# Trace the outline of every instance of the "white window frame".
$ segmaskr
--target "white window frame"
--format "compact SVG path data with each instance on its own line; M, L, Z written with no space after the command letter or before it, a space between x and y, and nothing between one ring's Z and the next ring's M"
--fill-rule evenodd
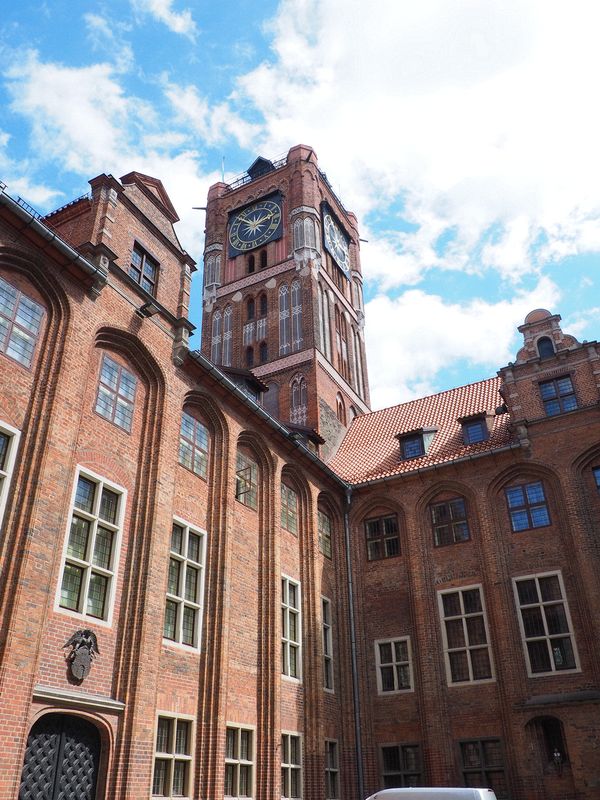
M482 583L465 586L458 586L438 591L438 605L443 642L446 673L448 686L453 688L463 686L495 682L496 678L494 661L484 593ZM468 645L465 619L472 614L463 613L457 618L462 620L465 637L465 645L460 648L449 648L445 620L454 618L445 618L442 596L459 592L462 609L463 605L462 593L474 589L478 589L481 601L482 611L475 614L482 614L486 636L491 675L489 678L474 679L470 651L476 649L482 649L484 645ZM453 681L449 655L451 650L465 650L467 654L467 661L470 679L463 681Z
M321 595L322 646L323 658L323 690L334 695L335 692L334 666L333 625L332 601L328 598ZM328 664L331 677L331 686L327 685ZM327 608L328 614L325 613Z
M203 529L175 515L172 523L184 528L185 546L185 555L179 554L169 548L168 561L172 558L179 561L183 566L180 572L180 594L176 595L169 593L168 581L165 599L165 612L166 610L166 602L170 601L177 604L176 631L176 639L170 639L164 636L164 621L163 625L163 644L170 647L175 647L188 651L197 651L201 650L204 612L204 593L206 566L207 532ZM184 607L192 607L196 612L196 620L195 641L192 645L182 642L182 629L183 611ZM199 570L198 589L198 602L194 603L185 599L185 578L188 564ZM187 557L189 533L192 533L200 537L200 562L193 561Z
M127 499L127 490L123 487L96 473L78 464L76 469L70 501L68 518L64 540L59 577L56 590L54 610L58 613L80 619L91 620L94 625L111 628L112 624L118 578L119 563L123 536L123 529ZM99 570L104 574L110 572L109 587L106 602L107 608L106 617L103 619L92 616L81 610L76 611L60 606L61 592L64 570L67 560L85 569L80 601L80 608L85 608L87 600L89 581L89 575L91 571L91 561L81 561L68 555L68 547L72 517L76 510L74 506L78 482L80 477L90 480L100 486L100 491L96 490L96 509L98 506L103 486L120 495L119 509L116 524L112 526L115 530L113 541L113 564L111 570ZM93 516L93 536L95 536L98 520L98 515L87 515L91 522ZM77 513L85 517L87 513L77 509Z
M227 765L233 765L237 767L237 778L236 782L239 790L239 767L244 766L250 768L251 777L250 780L250 795L242 795L236 794L232 795L224 794L225 798L235 798L240 800L255 796L256 762L255 764L256 752L256 726L237 722L227 722L225 730L224 773ZM239 757L239 743L241 731L249 732L251 735L251 759L247 760ZM238 758L232 758L227 756L227 730L234 729L237 733Z
M339 766L340 762L339 753L339 744L337 740L325 738L325 800L339 800L340 796L340 771ZM329 745L334 744L335 762L334 766L329 762L330 750ZM335 781L337 790L334 794L329 791L331 785L331 776L335 774Z
M151 782L151 797L174 798L193 798L193 791L194 777L193 772L195 760L195 716L163 711L158 711L155 719L153 749L153 764ZM168 783L170 790L168 795L156 795L152 793L154 778L155 763L157 759L170 761L171 767L169 771ZM173 771L172 766L175 761L186 762L188 766L187 771L187 784L185 793L181 795L173 795L172 791ZM159 718L173 720L172 737L170 752L157 751L157 739ZM189 754L175 753L175 740L178 721L190 723L189 727L190 733Z
M2 523L7 501L8 494L16 460L16 456L20 439L20 431L4 422L0 421L0 432L8 437L8 446L4 465L0 470L0 533L2 530Z
M570 674L581 672L581 668L573 625L561 570L552 570L547 572L516 576L512 579L514 595L527 671L528 677L535 678L553 675L559 676L565 674ZM554 669L554 659L550 653L550 660L553 670L544 672L532 672L527 643L533 639L545 639L548 646L550 641L550 633L544 636L526 638L521 609L529 607L556 604L556 601L542 601L539 591L539 578L558 576L562 596L561 600L563 604L569 631L568 635L571 641L576 667L571 669L560 670ZM518 593L517 583L524 580L535 580L538 588L539 603L521 606ZM544 626L547 630L546 615L543 613Z
M302 735L298 732L281 730L281 773L286 770L288 777L288 784L291 789L291 781L290 777L293 769L297 771L299 775L299 786L300 790L298 795L284 794L284 788L283 783L280 787L282 800L300 800L303 795L303 744ZM288 744L288 753L292 751L290 745L292 737L298 741L300 754L300 764L294 764L284 761L284 736L287 740Z
M281 595L282 625L281 636L282 658L281 670L283 678L295 682L302 682L302 595L300 582L293 578L282 574L281 579ZM291 615L295 615L297 619L297 628L298 639L294 640L289 638L290 625L289 621ZM297 608L290 606L288 601L290 584L297 588ZM296 655L297 675L290 675L290 653L291 649L296 649Z
M376 666L376 674L378 694L385 696L410 693L414 691L414 679L412 649L409 635L375 640L374 643ZM398 683L396 667L408 663L410 687L406 688L398 688ZM390 665L393 669L394 677L394 690L384 690L381 672L382 667L389 667ZM395 661L395 648L394 646L396 642L407 642L408 661ZM380 644L390 644L392 649L393 659L391 662L381 662Z

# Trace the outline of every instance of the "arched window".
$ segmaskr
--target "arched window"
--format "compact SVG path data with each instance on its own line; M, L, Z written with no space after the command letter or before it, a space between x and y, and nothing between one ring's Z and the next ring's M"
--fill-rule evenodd
M201 477L206 478L208 465L209 433L208 428L194 416L184 410L180 430L179 463Z
M348 360L347 333L347 326L346 319L336 304L335 311L336 345L338 365L338 371L347 381L349 377Z
M349 409L350 415L350 419L351 421L358 416L358 412L355 406L351 405Z
M353 279L353 292L354 308L358 310L363 310L363 304L362 285L357 279Z
M548 337L541 337L537 342L537 348L540 358L545 358L552 357L555 353L554 346L552 340Z
M221 364L222 330L222 315L221 311L217 309L217 310L213 312L212 319L211 360L216 364Z
M357 390L360 396L364 399L365 393L364 378L362 362L362 352L360 336L357 330L353 328L354 355L356 374Z
M331 344L330 329L329 306L327 292L319 283L319 318L321 342L321 349L327 359L331 361Z
M279 418L279 386L275 381L267 383L267 390L263 395L263 406L268 413L275 418Z
M300 281L294 280L291 285L292 326L292 350L297 351L301 349L303 343L302 328L302 298Z
M346 414L344 401L341 395L338 392L336 399L336 414L339 421L342 425L346 426Z
M255 303L254 298L248 298L246 305L247 315L247 321L254 320L255 314Z
M232 352L232 321L233 313L231 305L225 308L223 319L223 335L222 358L222 364L225 366L231 366Z
M268 361L268 346L266 341L260 342L259 351L259 355L260 363L263 364Z
M247 271L249 274L254 273L255 269L255 257L252 253L248 256L247 265Z
M220 255L209 255L205 261L205 286L209 287L210 286L220 285L220 269L221 259Z
M268 250L264 249L260 251L260 268L262 269L267 267L267 251Z
M526 727L528 738L532 743L543 772L548 773L555 771L560 775L564 765L569 764L569 759L562 722L557 717L549 716L541 716L533 719L528 722Z
M254 366L254 351L252 346L246 347L245 356L246 367L251 368Z
M293 232L294 246L294 250L298 250L304 248L316 249L316 237L314 220L310 217L297 219L294 223Z
M366 541L367 557L369 561L393 557L400 555L399 527L397 514L389 512L382 512L365 520L364 524Z
M288 285L282 284L279 288L279 356L287 355L291 349L290 322L290 295Z
M290 389L291 393L290 412L290 423L301 425L305 425L307 418L307 386L305 378L301 375L296 375L292 381Z

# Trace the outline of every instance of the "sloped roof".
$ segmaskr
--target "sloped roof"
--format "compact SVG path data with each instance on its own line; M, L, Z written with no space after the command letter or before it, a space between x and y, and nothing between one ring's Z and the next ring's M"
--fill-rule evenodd
M121 177L121 183L124 185L136 184L146 196L153 200L154 202L172 223L179 221L177 213L161 181L160 180L136 171L133 171Z
M509 445L515 438L509 430L510 419L507 413L492 416L489 439L469 446L464 444L460 419L482 413L493 414L503 402L499 393L500 379L495 377L371 413L359 416L354 419L329 467L350 483L360 483L418 470ZM437 429L426 454L417 458L402 460L398 435L428 428Z

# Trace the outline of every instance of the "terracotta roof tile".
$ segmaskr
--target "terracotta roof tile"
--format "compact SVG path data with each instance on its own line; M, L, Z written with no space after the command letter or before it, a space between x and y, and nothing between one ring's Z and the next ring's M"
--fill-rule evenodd
M495 377L357 417L353 421L336 455L329 466L348 482L359 483L417 470L508 445L514 440L509 427L510 419L508 414L493 416L489 438L485 441L469 445L464 444L461 425L458 419L486 412L493 414L503 401L499 393L500 379ZM422 428L437 428L427 454L417 458L402 460L398 436Z

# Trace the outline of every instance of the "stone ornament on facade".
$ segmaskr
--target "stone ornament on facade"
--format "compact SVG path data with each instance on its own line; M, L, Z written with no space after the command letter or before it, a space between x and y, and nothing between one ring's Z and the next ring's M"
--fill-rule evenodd
M63 646L63 649L71 646L71 650L64 656L68 663L71 674L79 682L83 681L89 674L94 656L100 654L95 633L89 629L83 629L75 632Z

